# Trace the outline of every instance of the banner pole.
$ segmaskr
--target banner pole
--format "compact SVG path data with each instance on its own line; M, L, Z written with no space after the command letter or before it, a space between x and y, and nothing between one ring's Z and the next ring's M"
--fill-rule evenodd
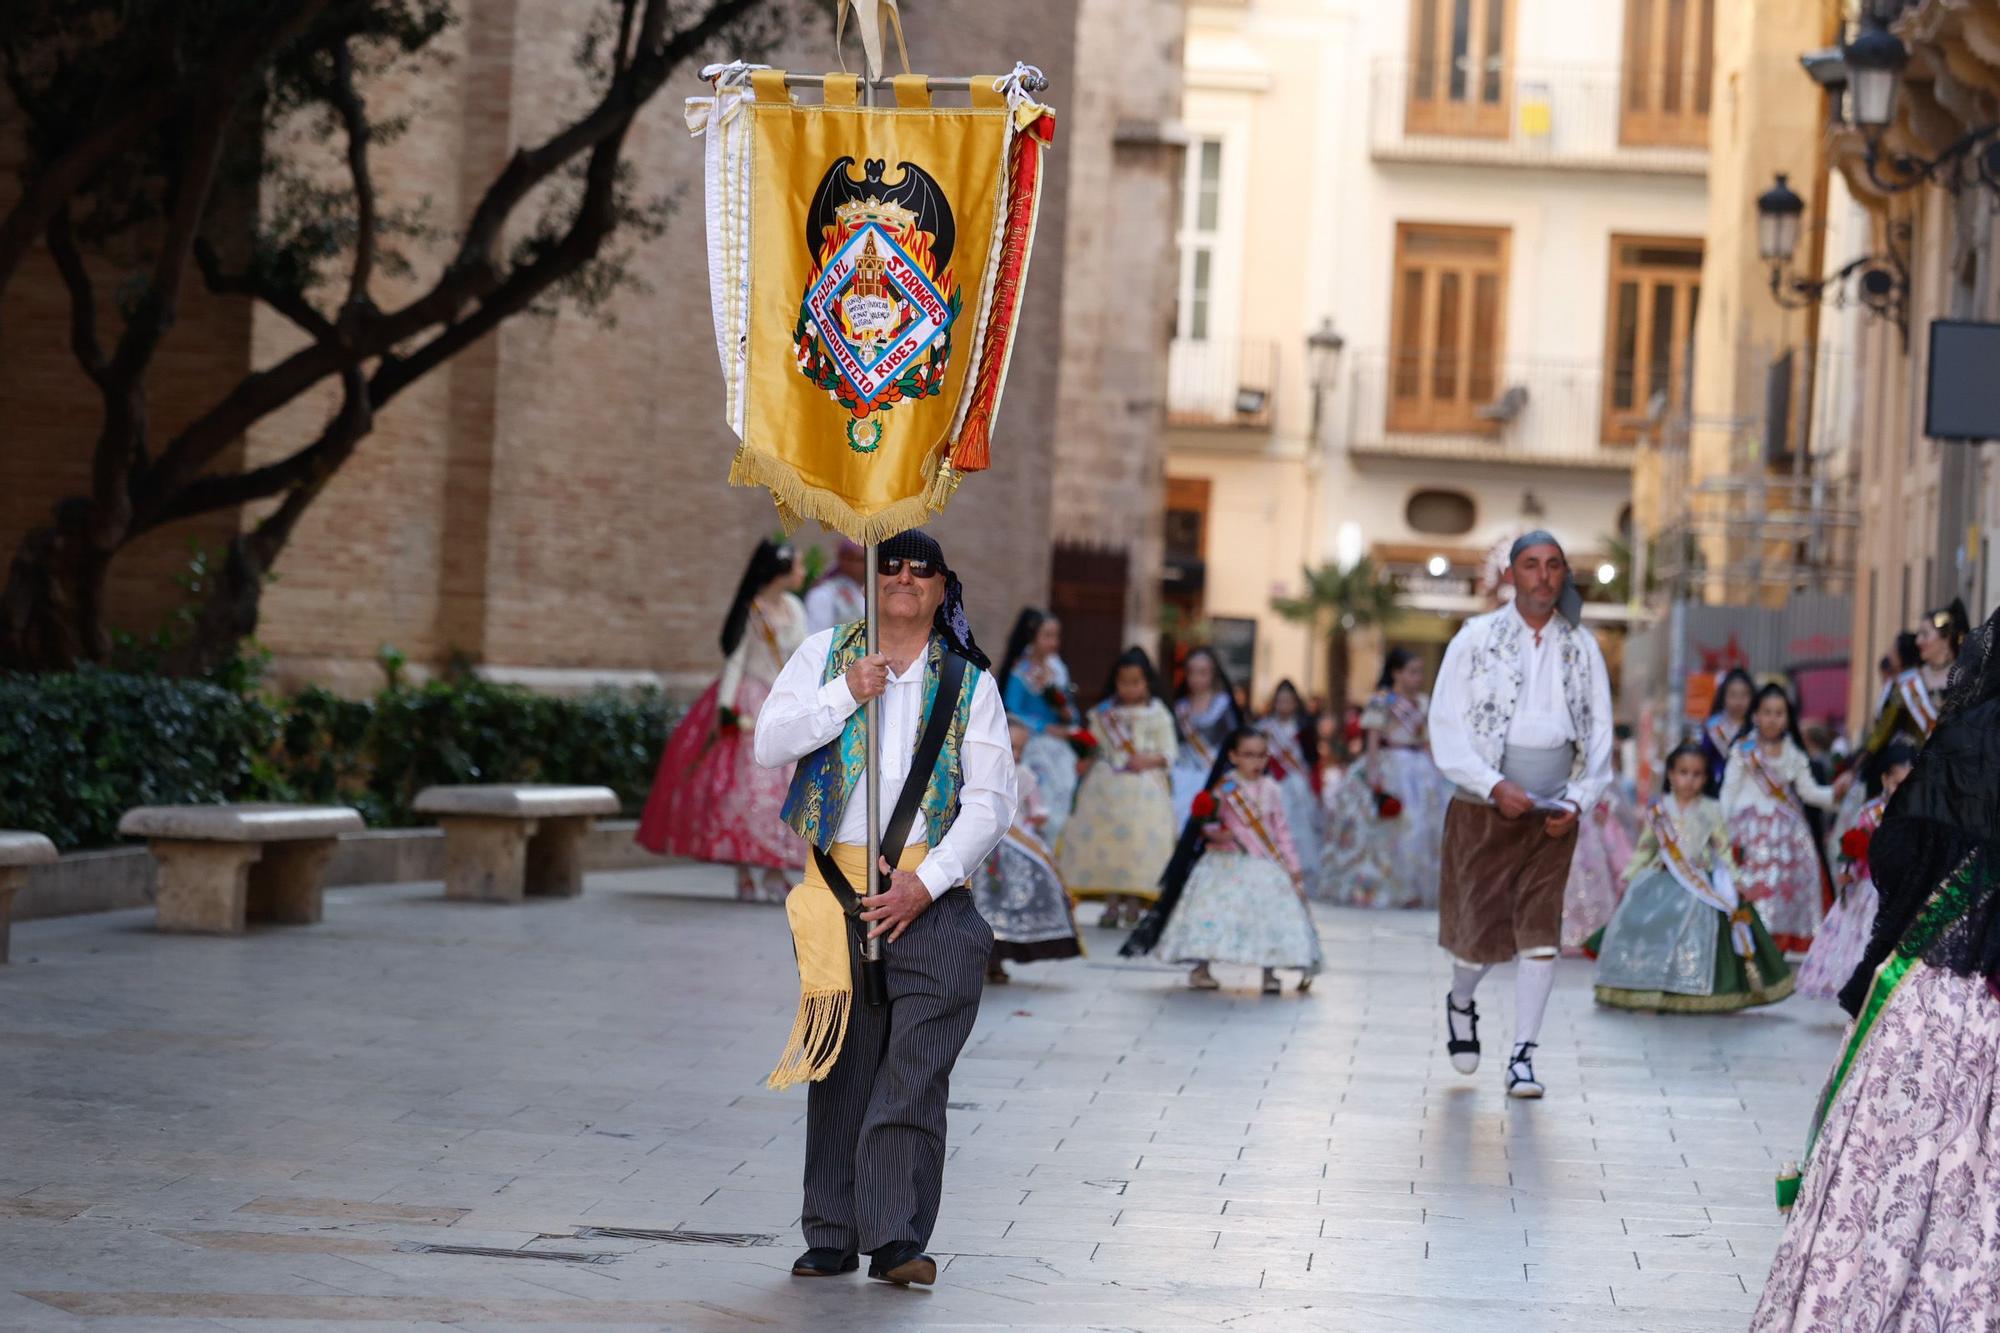
M872 887L878 884L881 826L880 756L883 696L879 694L865 704L865 795L867 871L864 882ZM872 656L879 652L879 543L872 541L865 544L864 615L865 653ZM872 107L875 103L875 82L881 71L869 68L861 92L861 104ZM864 944L864 958L870 962L880 961L882 949L881 937L869 937Z

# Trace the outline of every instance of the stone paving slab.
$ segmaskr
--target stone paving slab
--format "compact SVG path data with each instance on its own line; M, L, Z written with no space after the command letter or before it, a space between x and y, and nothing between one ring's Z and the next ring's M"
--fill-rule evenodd
M1539 1105L1506 1101L1497 1058L1471 1079L1449 1070L1436 1018L1446 974L1430 915L1320 911L1330 967L1310 996L1259 997L1251 971L1222 969L1223 993L1189 993L1177 969L1116 959L1116 936L1090 929L1088 960L1015 967L1016 983L990 990L957 1078L934 1291L794 1278L804 1097L760 1086L791 1019L793 973L781 912L717 899L727 879L671 868L593 876L587 896L498 912L444 901L438 884L331 891L322 928L221 938L159 936L141 912L34 922L16 928L16 966L0 974L0 1330L610 1329L1323 1328L1690 1332L1743 1327L1781 1231L1769 1198L1776 1165L1798 1153L1808 1112L1842 1030L1837 1009L1801 999L1735 1017L1646 1016L1594 1009L1587 963L1563 962L1538 1065L1551 1091ZM592 1233L591 1227L772 1238L737 1248ZM1482 998L1490 1047L1504 1042L1512 991L1504 972Z

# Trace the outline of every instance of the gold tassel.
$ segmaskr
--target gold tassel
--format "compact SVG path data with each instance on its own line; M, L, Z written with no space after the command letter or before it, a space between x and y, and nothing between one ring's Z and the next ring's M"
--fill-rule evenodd
M830 1074L842 1048L853 999L851 990L802 995L794 1025L778 1064L767 1079L767 1088L784 1090L803 1082L823 1080Z

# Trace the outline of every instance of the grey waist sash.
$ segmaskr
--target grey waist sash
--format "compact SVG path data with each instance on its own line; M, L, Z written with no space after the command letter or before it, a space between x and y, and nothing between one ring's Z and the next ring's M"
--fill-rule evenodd
M1531 748L1506 745L1500 767L1503 778L1519 785L1532 795L1550 798L1560 795L1569 782L1573 767L1576 748L1572 742L1555 748ZM1458 797L1491 805L1488 793L1471 793L1460 787Z

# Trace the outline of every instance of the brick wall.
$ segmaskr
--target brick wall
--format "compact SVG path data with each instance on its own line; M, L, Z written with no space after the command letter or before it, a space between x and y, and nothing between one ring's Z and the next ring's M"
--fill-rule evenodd
M647 192L671 191L681 202L667 236L636 251L632 266L648 287L616 298L610 328L574 311L518 319L397 399L300 525L266 594L261 634L286 682L315 678L354 692L374 687L377 650L394 643L422 670L460 650L493 667L652 671L689 686L717 669L717 628L752 544L777 525L767 496L724 484L733 438L724 425L706 289L699 146L681 124L681 99L704 88L689 68L644 112L630 148ZM1171 78L1138 113L1160 121L1178 101L1178 6L1157 0L1120 19L1108 0L939 0L910 15L912 64L942 74L1005 70L1022 58L1044 68L1060 119L1020 332L989 473L969 480L935 529L967 579L976 631L996 649L1018 605L1047 599L1052 523L1133 544L1145 592L1157 585L1158 402L1172 264L1171 171L1150 151L1113 151L1114 130L1134 109L1076 82L1079 36L1113 69L1115 48L1142 40L1148 79ZM514 145L542 138L585 98L571 55L585 6L558 0L469 0L444 44L453 58L412 85L375 91L377 106L415 112L409 134L376 150L380 191L390 206L428 196L440 221L458 223ZM77 458L97 419L57 332L61 293L43 259L11 297L0 355L0 409L10 441L0 452L0 540L10 548L27 521L80 482ZM269 364L294 344L282 319L194 301L169 348L160 417L214 397L249 364ZM136 623L159 611L180 534L119 564L120 618ZM253 461L283 455L313 436L333 401L327 393L265 420L245 443ZM813 18L772 62L815 71L831 66L831 22ZM428 279L441 257L419 253L415 281Z

